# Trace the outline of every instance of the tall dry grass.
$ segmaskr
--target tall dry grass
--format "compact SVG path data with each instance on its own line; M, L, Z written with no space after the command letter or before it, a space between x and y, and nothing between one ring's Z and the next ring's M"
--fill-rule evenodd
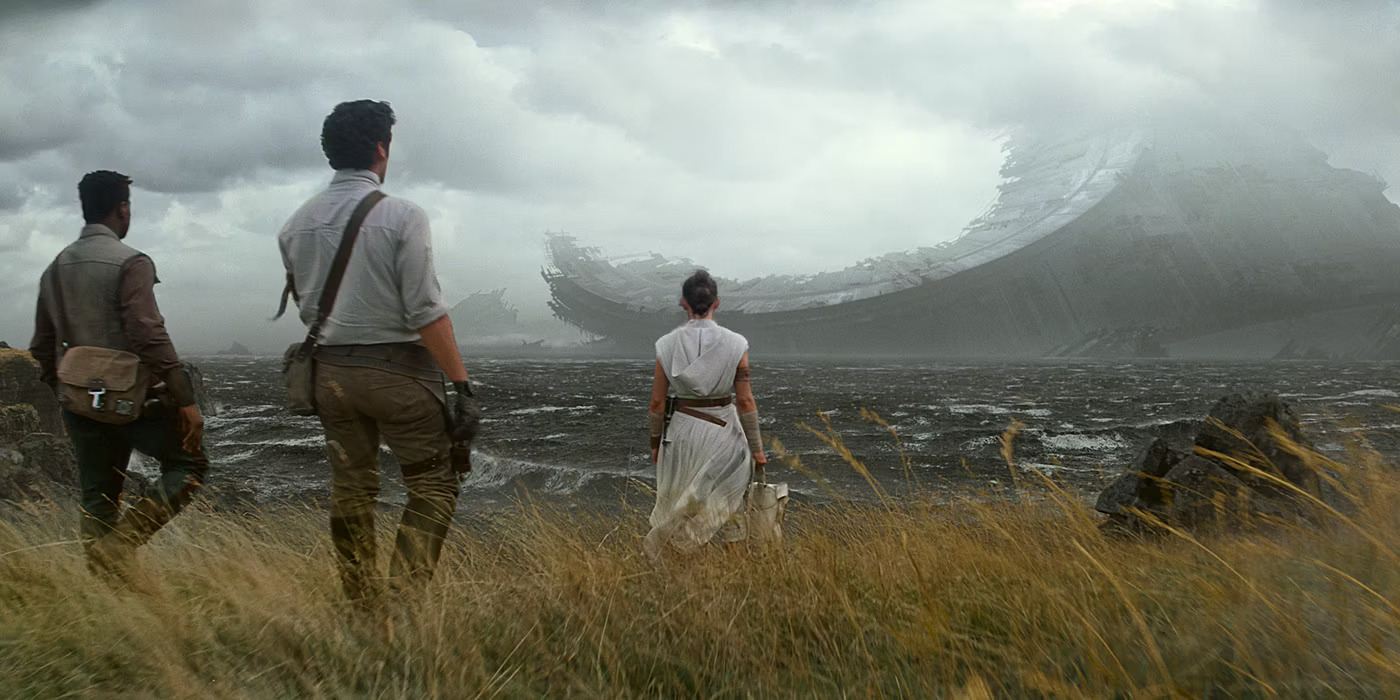
M114 593L87 576L76 545L71 504L10 507L0 523L0 697L634 697L822 696L995 697L1384 697L1400 689L1400 518L1393 472L1373 454L1359 452L1342 473L1357 509L1320 525L1205 539L1170 534L1151 542L1105 538L1081 500L1031 473L1019 476L1020 498L982 497L951 503L882 499L793 509L789 536L779 550L714 550L654 571L640 551L647 503L568 513L527 504L451 536L439 574L421 601L394 614L386 627L351 616L340 602L322 512L294 507L240 516L198 508L178 519L140 555L155 584L145 593ZM839 434L817 428L841 451Z

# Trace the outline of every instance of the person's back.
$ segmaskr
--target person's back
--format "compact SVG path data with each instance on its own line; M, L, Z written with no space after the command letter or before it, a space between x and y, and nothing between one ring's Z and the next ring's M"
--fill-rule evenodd
M379 445L386 442L398 460L408 494L389 575L397 588L419 586L432 576L455 509L459 484L450 457L454 443L466 451L475 432L477 412L433 266L428 220L422 209L403 199L388 196L371 206L354 240L338 293L332 301L315 350L316 410L325 430L331 471L331 533L346 595L367 607L378 597L374 524L379 482ZM310 327L318 320L324 286L354 210L381 185L386 172L394 115L388 104L364 100L339 104L323 123L322 146L335 173L328 188L300 207L281 230L279 244L288 277L288 292L297 299L302 321ZM457 395L449 402L443 383L444 372Z
M747 339L717 324L713 316L719 304L717 284L703 269L685 280L681 304L690 320L655 342L656 359L649 413L652 458L657 467L656 502L650 517L652 528L644 540L645 551L655 562L668 550L687 551L711 542L737 542L747 536L741 516L744 496L753 475L766 463L750 380Z
M91 346L126 351L133 351L133 343L122 325L119 289L125 268L141 253L113 235L108 235L108 228L100 224L88 224L77 241L70 244L60 253L41 279L41 290L52 290L55 283L62 283L62 299L78 301L60 306L52 294L45 299L50 315L56 319L61 313L66 316L70 334L64 341L71 346Z
M64 248L42 275L36 313L36 331L30 347L44 381L57 389L59 365L68 351L79 346L134 353L150 375L158 400L142 407L136 420L116 424L76 414L66 405L62 414L78 465L83 515L81 530L90 568L96 573L124 578L129 574L134 552L188 503L206 476L208 464L201 447L203 424L188 377L168 335L153 293L155 266L148 257L123 242L130 225L130 179L113 171L94 171L78 185L86 223L77 241ZM133 448L154 458L160 463L161 476L143 497L122 513L119 501Z
M447 312L432 264L428 217L420 207L402 198L388 197L372 208L363 221L338 296L322 333L323 345L366 345L421 342L419 329L443 317ZM296 284L300 318L308 327L315 319L320 306L320 294L347 223L360 200L381 186L377 174L370 170L342 169L335 174L329 187L309 200L291 217L279 236L279 247Z
M720 325L713 320L693 320L669 332L655 343L656 356L667 376L671 395L685 399L699 399L733 395L736 370L748 349L748 342L743 336Z

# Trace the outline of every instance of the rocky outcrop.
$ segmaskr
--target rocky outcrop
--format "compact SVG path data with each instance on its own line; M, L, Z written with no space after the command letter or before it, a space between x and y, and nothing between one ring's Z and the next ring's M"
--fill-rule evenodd
M27 404L34 407L38 416L40 430L55 434L63 434L60 408L52 389L39 380L39 367L27 352L10 349L0 349L0 406Z
M231 343L229 348L219 353L220 355L249 356L253 355L252 351L244 345L236 341Z
M1108 516L1107 527L1118 531L1147 532L1165 524L1194 530L1251 527L1265 523L1293 521L1313 514L1316 501L1307 496L1327 499L1316 466L1305 457L1313 453L1313 443L1302 430L1297 414L1275 394L1233 394L1218 400L1194 440L1190 452L1174 450L1159 438L1149 443L1130 468L1100 494L1094 508Z
M0 350L0 501L22 499L74 491L77 487L76 462L62 426L61 411L51 389L40 381L38 366L26 352ZM188 365L191 381L201 413L206 417L218 415L218 404L208 390L201 371L195 365ZM127 493L143 491L147 481L134 469L128 476Z
M38 368L26 354L13 351L0 356L0 500L15 500L52 494L57 490L70 490L77 487L76 466L69 443L63 436L61 429L55 430L50 426L62 426L59 411L51 391L38 380ZM31 401L16 400L31 397Z

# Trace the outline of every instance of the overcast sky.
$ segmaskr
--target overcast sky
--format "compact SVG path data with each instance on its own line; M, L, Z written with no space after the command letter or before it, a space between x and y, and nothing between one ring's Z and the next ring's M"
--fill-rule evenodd
M330 179L318 142L320 122L337 101L360 98L387 99L399 114L386 190L422 204L432 217L439 274L449 303L479 289L505 287L524 315L544 317L543 232L566 230L612 254L653 251L693 258L729 278L841 268L863 258L949 239L994 199L1005 136L1015 129L1188 101L1264 116L1298 129L1333 162L1400 183L1400 4L1392 1L1206 0L713 0L709 2L377 0L117 1L0 0L0 340L28 343L38 273L81 228L75 185L85 171L114 168L134 177L132 244L154 257L163 282L156 290L178 347L192 352L218 349L237 339L266 352L299 336L294 319L268 324L283 278L274 237L288 214Z

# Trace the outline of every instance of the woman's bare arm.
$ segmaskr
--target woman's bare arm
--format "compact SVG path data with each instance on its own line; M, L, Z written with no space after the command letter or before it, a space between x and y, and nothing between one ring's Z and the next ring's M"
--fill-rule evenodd
M757 406L752 392L749 359L747 351L741 358L736 369L734 384L735 388L736 406L738 412L742 414L757 411Z
M652 390L649 405L649 426L652 460L654 464L658 461L661 434L664 427L664 413L669 386L669 382L661 365L659 359L655 364Z
M741 359L736 370L734 381L737 411L756 463L761 466L767 462L758 425L757 406L752 392L748 352Z
M649 408L650 412L660 414L664 412L666 399L669 387L669 381L659 361L656 361L654 369L653 385L650 400Z

